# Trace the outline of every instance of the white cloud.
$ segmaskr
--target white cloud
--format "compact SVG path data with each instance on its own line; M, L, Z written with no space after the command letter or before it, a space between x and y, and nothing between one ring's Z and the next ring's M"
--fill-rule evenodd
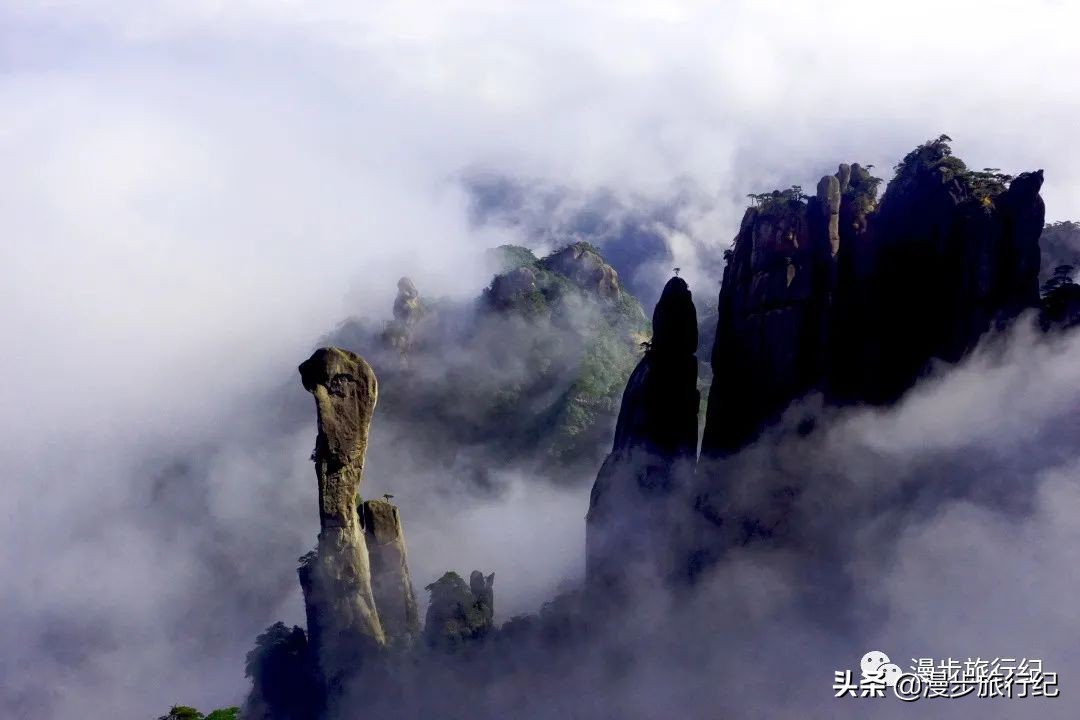
M627 196L668 197L677 181L693 183L715 206L690 221L695 241L726 246L734 234L744 193L796 182L807 186L841 161L873 162L883 171L917 143L946 130L972 165L1048 171L1044 193L1052 220L1080 216L1080 147L1073 141L1080 104L1079 6L1064 2L577 3L194 1L9 2L0 9L0 324L9 351L0 362L5 488L0 499L3 580L24 585L3 627L20 627L30 645L42 616L34 602L47 592L64 612L93 590L100 598L89 606L122 622L130 639L101 662L114 664L102 681L71 673L54 689L64 710L92 692L114 715L149 715L175 700L223 702L234 680L202 685L220 667L236 668L247 634L193 663L153 626L175 599L167 583L191 576L195 545L212 540L181 530L158 537L153 525L131 516L153 484L146 461L229 432L245 392L289 379L315 337L347 313L386 314L398 275L408 272L427 293L470 294L483 283L473 253L506 238L469 228L456 175L467 166ZM273 485L265 464L280 463L282 477L305 483L302 439L278 452L216 459L211 477L236 484L212 490L213 512L229 520L243 516L242 487L275 493L260 510L285 513L286 539L311 537L311 518L289 510L306 489ZM989 412L1015 395L969 399L971 412ZM146 685L134 689L115 669L139 666ZM83 546L86 518L93 518L95 545ZM566 570L551 562L537 589ZM541 541L523 528L520 542Z

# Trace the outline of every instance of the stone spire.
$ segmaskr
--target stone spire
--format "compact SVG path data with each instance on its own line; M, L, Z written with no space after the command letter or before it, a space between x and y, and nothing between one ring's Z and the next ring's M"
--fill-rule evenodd
M359 511L370 562L373 594L383 628L389 642L401 646L407 646L420 635L420 620L413 586L410 575L403 527L398 508L387 499L363 501Z
M314 458L318 482L320 529L317 550L303 560L299 573L305 599L309 634L318 667L330 697L339 692L346 677L356 671L366 655L385 646L386 640L374 600L367 547L356 509L357 492L361 482L368 441L368 430L377 397L377 380L370 366L359 355L333 347L319 349L299 367L304 388L313 394L316 403L318 428Z
M595 588L616 589L632 574L643 573L652 578L669 576L678 571L672 550L674 497L680 495L694 467L697 449L699 398L697 387L697 319L691 293L685 281L677 277L668 281L653 314L653 340L630 378L623 395L612 450L598 473L586 518L588 583Z

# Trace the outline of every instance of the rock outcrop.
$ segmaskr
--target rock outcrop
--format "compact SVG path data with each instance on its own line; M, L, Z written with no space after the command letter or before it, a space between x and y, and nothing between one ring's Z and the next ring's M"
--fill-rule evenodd
M491 303L494 307L502 309L512 307L517 298L530 295L538 291L538 274L535 269L525 266L512 269L494 278L488 296Z
M691 555L708 563L730 546L767 538L771 543L798 542L793 533L804 479L759 472L752 484L726 460L750 444L797 399L818 392L828 406L895 403L937 361L958 362L989 329L1002 327L1023 311L1039 305L1039 236L1043 226L1042 171L1024 173L1013 179L993 171L972 172L950 152L945 136L917 148L901 161L880 202L876 202L878 180L860 165L841 165L838 173L821 179L815 197L804 197L797 189L756 196L756 205L746 211L725 270L712 357L713 377L698 469L696 508L705 528ZM802 435L812 430L814 417L802 416L793 428Z
M359 512L370 563L372 588L375 603L384 632L389 642L398 646L409 646L420 633L419 614L408 565L407 550L403 528L398 509L387 500L370 500L362 502Z
M473 570L468 585L456 572L450 571L424 589L430 591L430 600L425 622L424 635L428 646L454 651L470 642L483 639L491 632L494 626L494 595L493 591L494 573L485 576L479 571Z
M814 197L805 202L793 193L778 193L746 211L726 266L717 308L718 318L712 356L713 375L702 452L719 454L737 450L755 435L766 419L780 412L795 397L809 389L821 374L824 349L825 320L833 272L832 227L840 218L830 210L836 198L828 195L839 186L839 182L823 184L825 198Z
M393 305L393 319L388 323L382 338L398 352L404 365L408 365L409 355L413 348L417 328L428 315L428 309L423 302L419 292L412 280L407 277L401 277L397 284L398 292Z
M886 404L894 402L923 374L933 359L954 363L961 359L987 330L1004 324L1026 309L1038 306L1039 242L1045 211L1039 191L1043 181L1042 171L1021 174L1007 186L983 181L948 153L947 145L930 143L904 159L863 232L852 236L842 245L830 325L831 332L822 388L832 402Z
M299 572L307 612L308 634L319 673L330 697L339 691L345 679L363 663L364 659L387 644L375 603L367 547L356 509L357 492L362 480L369 428L378 393L376 377L370 366L355 353L328 346L317 351L299 367L303 387L315 396L318 430L314 455L318 482L320 530L316 551L303 559Z
M588 243L579 241L568 245L539 260L526 249L513 246L503 246L490 256L493 263L503 269L493 280L491 287L484 294L491 307L502 310L521 307L521 299L538 293L548 303L559 301L572 288L591 299L598 299L611 304L624 296L617 271Z
M643 574L653 579L675 573L680 565L674 561L673 539L675 502L689 483L696 457L700 397L697 388L697 319L691 293L684 280L672 277L664 289L653 315L653 339L629 380L623 394L612 450L605 460L593 487L586 521L588 582L592 587L615 593L632 575Z
M552 254L544 260L546 266L555 272L569 278L576 284L583 288L594 291L599 296L606 299L614 299L618 297L620 290L618 275L614 268L605 262L598 252L587 243L576 242Z
M401 277L397 285L398 290L393 309L393 315L396 320L406 326L413 326L424 316L424 309L419 292L411 279L407 277Z
M875 201L878 180L858 165L842 165L836 174L823 177L813 198L790 191L763 196L746 212L725 269L712 362L714 374L702 443L703 458L723 457L746 446L794 400L811 391L822 391L831 403L891 403L911 387L933 359L957 362L983 333L1038 304L1039 239L1044 213L1041 171L1019 175L1006 187L1006 177L988 171L973 172L952 155L944 136L913 151L900 164L879 205Z

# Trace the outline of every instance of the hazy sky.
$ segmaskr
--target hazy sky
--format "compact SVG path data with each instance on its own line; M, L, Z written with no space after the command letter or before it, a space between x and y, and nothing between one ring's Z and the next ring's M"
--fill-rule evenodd
M189 591L207 578L201 559L221 546L247 549L270 522L290 528L254 565L281 558L285 581L315 535L309 432L262 449L243 401L252 393L289 381L317 337L348 314L387 315L398 277L408 272L425 292L472 296L485 283L476 253L513 237L506 231L470 227L461 175L479 169L533 181L660 201L687 187L709 200L686 219L697 241L726 246L735 233L746 193L797 183L809 187L843 160L875 164L881 176L914 145L945 131L968 164L1014 171L1045 168L1048 219L1080 218L1080 44L1080 5L1070 2L559 2L303 2L299 0L32 2L0 0L0 327L8 349L0 359L0 469L0 582L4 588L0 669L0 714L66 717L92 697L104 716L147 717L174 702L221 703L238 699L243 649L250 645L250 627L211 647L194 630L183 647L162 625L182 631ZM542 569L529 587L538 593L581 565L565 551L584 509L582 497L540 499L547 517L521 510L539 501L518 489L506 500L517 530L512 545L530 549ZM236 538L170 525L156 501L160 458L188 455L202 464L197 508L217 528L239 527ZM462 563L490 565L491 508L477 507L459 529ZM410 548L418 567L436 567L437 533L423 528ZM200 456L228 427L242 449ZM543 532L560 506L575 514L557 521L564 542L551 545ZM281 586L282 613L297 621L294 586ZM693 276L690 281L712 294L718 279Z

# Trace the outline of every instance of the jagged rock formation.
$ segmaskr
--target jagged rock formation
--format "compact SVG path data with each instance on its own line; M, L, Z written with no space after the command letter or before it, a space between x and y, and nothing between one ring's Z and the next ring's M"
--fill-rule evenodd
M678 568L672 556L674 498L688 483L697 452L699 393L697 389L697 319L691 293L684 280L673 277L666 285L653 314L653 340L627 383L618 419L612 451L604 461L593 487L587 517L587 573L590 586L616 591L632 574L641 573L666 576Z
M393 307L393 320L389 322L383 334L384 341L398 351L404 364L408 364L409 354L412 349L417 326L427 317L428 312L413 281L407 277L401 277L397 284L398 292Z
M1039 307L1039 236L1043 225L1042 172L1024 173L1013 179L991 170L973 172L951 154L947 136L919 146L902 160L879 203L876 199L878 180L860 165L841 165L837 174L823 178L814 197L803 197L798 189L759 196L744 217L725 269L712 359L713 375L697 477L699 534L690 553L691 574L733 546L757 540L797 543L804 478L778 472L747 473L734 457L800 397L819 392L827 405L894 403L938 360L957 363L989 329L1002 327L1024 310ZM798 418L797 432L807 434L815 421L813 415Z
M387 500L369 500L362 503L359 512L370 563L373 595L383 629L388 641L399 646L407 646L420 635L419 614L409 570L404 532L398 509Z
M503 308L512 307L515 299L525 296L529 296L538 291L538 274L535 269L523 266L512 269L494 278L490 289L489 300L494 307Z
M354 353L329 346L317 351L299 367L303 387L314 395L317 411L318 431L314 456L318 481L320 530L316 551L304 559L298 572L305 597L309 638L319 673L331 696L339 690L346 677L357 669L364 659L387 644L375 603L367 547L356 509L356 498L363 474L369 427L378 392L376 377L368 363Z
M521 309L538 311L560 301L574 290L610 303L619 301L624 293L617 273L611 265L607 264L596 249L588 243L579 241L568 245L542 259L537 259L528 249L515 246L500 246L491 256L497 266L504 270L494 278L491 286L484 294L490 306L497 309Z
M840 182L822 182L821 195L804 202L793 193L775 194L746 211L726 266L717 308L717 326L712 355L713 374L702 451L706 454L736 450L753 436L765 419L782 410L792 398L808 389L821 373L825 314L829 303L833 261L833 227L839 223L839 214L831 211Z
M479 570L474 570L470 575L470 589L475 599L475 605L483 620L484 627L493 628L494 616L494 594L493 590L494 572L485 577Z
M473 570L469 585L455 572L449 571L438 580L425 587L431 594L425 622L424 634L428 646L454 651L470 641L482 639L492 631L494 614L493 573L485 577L480 571Z
M411 279L407 277L401 277L398 282L398 294L395 300L393 311L394 319L406 326L414 325L423 317L424 308L421 302L419 292Z
M504 246L488 251L487 258L496 272L490 284L471 302L416 297L414 284L400 281L393 320L384 326L357 320L343 324L326 342L345 347L362 347L381 379L380 414L388 421L408 426L406 446L418 441L426 448L424 454L408 453L406 471L418 474L454 469L453 475L488 489L506 467L520 464L523 458L539 461L536 470L557 481L571 476L568 466L594 467L601 460L597 453L617 414L619 396L639 356L639 343L649 336L649 321L637 300L621 287L617 273L586 243L576 243L540 259L525 247Z
M875 203L877 180L859 165L842 165L836 174L822 178L816 196L805 199L793 191L758 197L758 204L746 212L725 269L712 362L714 374L702 444L702 457L722 457L747 445L795 399L810 391L822 390L830 401L842 403L890 403L911 387L933 358L957 362L986 330L1038 304L1039 238L1044 216L1041 171L1021 174L1007 188L1001 174L971 171L952 155L944 136L913 151L900 164L879 205Z
M986 187L941 143L930 143L905 158L861 237L853 237L841 254L826 377L826 391L837 402L891 403L912 386L933 358L956 363L989 328L999 326L1038 303L1039 241L1045 210L1039 193L1043 180L1042 171L1017 176L1007 189L999 183Z
M617 273L611 265L607 264L597 251L585 242L579 242L570 245L550 255L545 262L550 269L569 278L577 285L595 291L599 297L610 300L616 299L621 289Z

